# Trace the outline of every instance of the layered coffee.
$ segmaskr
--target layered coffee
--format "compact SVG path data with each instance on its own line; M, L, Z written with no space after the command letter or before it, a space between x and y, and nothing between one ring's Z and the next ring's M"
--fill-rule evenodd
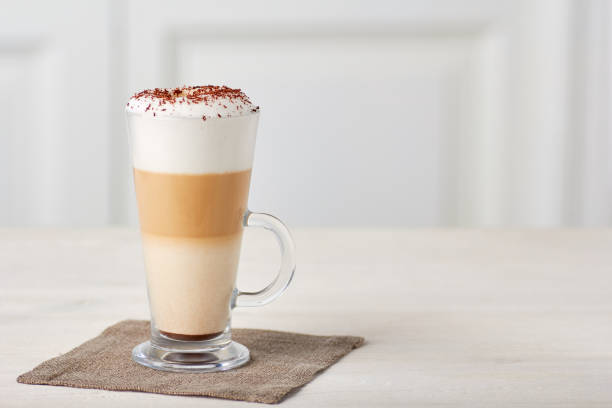
M234 290L242 237L243 219L247 206L251 169L258 115L258 110L240 90L211 86L152 90L138 93L128 102L129 122L133 143L134 178L142 236L150 304L155 327L164 335L179 340L205 340L221 334L228 324L232 294Z

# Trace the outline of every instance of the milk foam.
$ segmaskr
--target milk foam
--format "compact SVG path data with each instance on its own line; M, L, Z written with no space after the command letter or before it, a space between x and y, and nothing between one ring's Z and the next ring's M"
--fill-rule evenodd
M186 174L221 173L247 170L252 167L256 133L259 116L258 111L246 115L227 118L212 118L205 120L198 118L175 118L136 113L128 113L128 123L132 140L133 166L138 169L152 172Z
M161 88L145 90L138 93L131 97L127 104L126 112L139 113L153 117L179 117L202 118L208 119L212 118L244 116L258 111L260 107L253 105L246 94L239 89L233 89L228 87L208 85L209 86L186 86L178 88Z

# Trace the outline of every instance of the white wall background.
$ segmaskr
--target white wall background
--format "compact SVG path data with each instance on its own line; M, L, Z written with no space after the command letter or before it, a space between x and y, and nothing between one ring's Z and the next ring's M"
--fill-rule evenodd
M283 1L95 1L2 1L0 16L0 225L76 225L135 224L136 220L123 112L126 99L141 88L187 84L223 83L245 89L262 108L250 208L271 211L295 226L515 226L610 225L612 208L610 156L611 72L611 6L607 0L537 0Z

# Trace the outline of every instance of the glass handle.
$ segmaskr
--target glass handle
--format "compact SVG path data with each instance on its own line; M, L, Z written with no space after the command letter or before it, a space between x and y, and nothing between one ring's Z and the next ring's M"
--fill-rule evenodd
M295 256L295 246L290 233L286 226L277 218L271 215L263 213L255 213L247 210L244 216L243 225L247 227L257 227L266 229L274 233L280 248L281 256L281 265L278 273L272 282L263 289L255 292L245 292L238 290L235 300L235 305L241 307L246 307L261 306L270 303L282 294L292 280L295 270L296 265Z

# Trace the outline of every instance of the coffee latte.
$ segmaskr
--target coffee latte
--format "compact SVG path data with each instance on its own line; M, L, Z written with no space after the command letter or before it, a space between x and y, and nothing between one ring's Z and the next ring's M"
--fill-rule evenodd
M135 95L128 103L130 131L133 139L134 176L153 324L165 336L179 340L206 340L221 334L228 324L232 294L234 290L242 237L243 219L247 206L252 161L259 110L240 91L221 87L191 87L172 90L153 90Z

